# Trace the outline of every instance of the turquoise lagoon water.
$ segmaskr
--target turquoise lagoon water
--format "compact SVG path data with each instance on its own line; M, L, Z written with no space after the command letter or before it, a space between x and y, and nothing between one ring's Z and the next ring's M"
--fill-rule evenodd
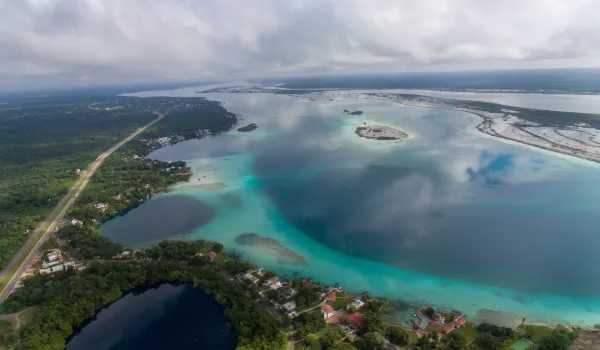
M292 275L310 276L327 284L338 282L347 289L408 302L460 309L476 320L511 324L520 317L552 323L600 324L600 256L594 252L600 243L599 188L596 184L598 167L593 163L487 137L473 130L480 118L466 113L415 108L375 100L319 102L268 94L207 94L209 98L223 101L226 108L244 118L243 123L257 122L258 132L225 134L166 147L150 155L159 160L190 160L195 172L191 182L175 186L174 190L151 200L182 195L203 202L215 209L212 219L177 239L215 239L258 265ZM305 259L306 264L284 265L260 248L235 243L235 238L247 232L275 239ZM413 135L405 143L359 139L352 131L365 120L396 126ZM143 246L151 241L138 234L132 244ZM342 114L343 109L364 111L363 117ZM103 225L102 231L113 238L112 229Z

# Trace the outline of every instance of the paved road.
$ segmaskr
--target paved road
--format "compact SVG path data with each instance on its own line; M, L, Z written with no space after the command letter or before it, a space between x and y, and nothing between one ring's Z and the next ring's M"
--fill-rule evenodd
M124 144L131 140L147 128L163 118L167 114L158 114L158 118L140 128L105 152L98 156L85 173L68 191L66 195L61 199L53 210L31 235L26 242L0 274L0 278L6 275L10 269L17 265L27 253L27 247L37 239L39 239L34 248L29 253L9 282L0 293L0 303L5 300L19 280L21 276L33 260L37 252L48 238L48 234L54 231L59 223L69 211L79 195L86 187L91 177L107 157ZM40 233L43 235L39 238ZM49 223L49 227L45 229Z

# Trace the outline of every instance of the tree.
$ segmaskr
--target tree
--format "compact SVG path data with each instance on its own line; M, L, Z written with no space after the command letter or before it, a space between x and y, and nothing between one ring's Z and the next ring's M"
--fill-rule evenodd
M368 332L370 333L365 333L362 337L358 342L359 348L367 350L386 350L387 348L386 344L385 339L380 333L376 332Z
M479 347L483 349L495 350L501 348L501 342L497 340L498 339L488 333L485 333L481 335L481 336L477 338L476 342Z
M539 345L539 350L567 350L576 338L578 333L574 332L570 332L564 329L555 329L551 335L542 339Z
M459 334L455 332L453 332L443 337L442 342L444 345L444 349L457 350L464 349L467 342L466 341L464 337Z
M430 307L426 309L423 312L423 314L430 318L433 318L433 316L435 312L433 308Z
M408 344L409 342L409 336L407 332L398 327L389 327L387 331L387 335L391 342L396 345L404 346Z
M359 332L361 334L373 332L381 332L383 328L383 321L380 315L376 313L369 313L364 314L364 324L360 327Z
M213 251L217 253L221 253L223 250L223 245L220 243L214 243L213 247Z
M323 333L319 339L319 341L323 349L330 349L336 342L340 341L344 338L345 334L343 330L338 327L334 327L336 328L327 328L324 334Z
M271 270L268 270L263 272L263 278L265 279L269 279L276 276L276 274L275 272Z
M311 333L316 333L325 327L326 323L324 319L319 311L314 311L312 312L306 312L301 314L294 319L294 327L298 332L299 336L303 339L307 337Z

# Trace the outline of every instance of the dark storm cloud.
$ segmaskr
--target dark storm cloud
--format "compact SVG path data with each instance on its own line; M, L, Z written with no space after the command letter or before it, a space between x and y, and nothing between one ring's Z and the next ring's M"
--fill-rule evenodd
M0 0L0 77L5 88L32 79L67 84L79 81L114 82L137 80L169 80L253 77L300 73L312 73L451 69L522 67L567 67L599 65L600 27L594 16L600 9L600 3L590 0L479 1L475 0L424 1L370 0L213 0L199 1L177 0Z

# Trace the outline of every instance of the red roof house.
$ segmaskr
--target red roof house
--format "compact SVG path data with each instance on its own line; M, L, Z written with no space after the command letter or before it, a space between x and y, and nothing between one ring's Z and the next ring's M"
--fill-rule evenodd
M335 290L328 293L324 296L324 300L329 300L327 301L335 302L336 300L336 292Z
M334 311L333 307L324 303L321 303L320 307L325 319L326 319L334 315Z
M214 252L209 252L208 256L211 263L212 262L214 261L216 257L216 253Z
M360 313L356 312L354 313L350 313L346 315L346 320L351 323L359 327L363 325L364 323L364 315Z

